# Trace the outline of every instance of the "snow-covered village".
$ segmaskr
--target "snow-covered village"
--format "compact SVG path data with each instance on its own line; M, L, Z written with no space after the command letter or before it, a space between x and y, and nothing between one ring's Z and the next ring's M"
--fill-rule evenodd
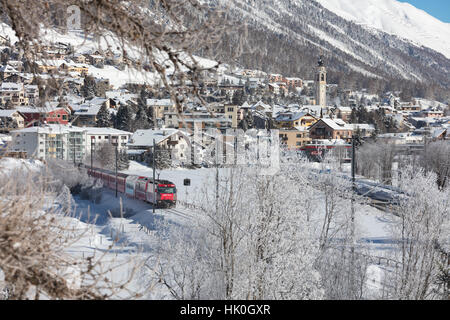
M350 0L246 1L239 0L91 1L1 1L0 39L0 300L105 300L449 300L450 281L450 25L409 4L393 0L355 2ZM202 309L187 307L179 315L201 315ZM257 310L270 312L269 304ZM395 26L386 22L387 17L396 21Z

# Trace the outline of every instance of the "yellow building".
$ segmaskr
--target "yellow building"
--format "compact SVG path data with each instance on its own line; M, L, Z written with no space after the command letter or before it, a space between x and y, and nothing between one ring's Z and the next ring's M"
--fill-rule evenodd
M152 108L153 110L153 119L155 123L163 122L165 118L165 114L168 113L175 113L177 112L175 103L170 99L147 99L147 107Z
M280 141L280 145L292 150L298 149L307 144L311 139L307 130L301 130L296 128L293 128L289 129L281 129L279 132Z
M318 119L309 113L305 112L298 112L294 113L290 112L285 112L287 113L282 113L278 115L275 119L275 124L277 128L307 128L316 122Z
M70 73L73 72L78 73L84 75L88 73L89 69L88 65L84 64L66 63L64 63L60 65L59 69L66 72Z

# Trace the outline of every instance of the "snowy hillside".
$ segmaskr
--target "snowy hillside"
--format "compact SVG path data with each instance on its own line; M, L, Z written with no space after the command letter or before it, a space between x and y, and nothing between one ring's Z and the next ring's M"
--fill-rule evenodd
M220 2L230 11L230 15L248 25L248 37L246 44L251 54L244 54L239 62L244 66L269 72L286 74L290 76L301 75L312 79L317 58L321 51L325 55L330 81L337 82L341 81L348 82L348 77L357 77L356 82L376 79L384 79L388 82L399 78L448 87L450 70L450 31L448 25L411 6L392 0L375 1L325 0L314 1L308 0L260 0L256 1L226 0L208 0L212 2ZM219 47L219 53L226 51L227 46ZM223 60L229 62L224 53Z
M69 44L73 47L74 53L80 54L93 53L96 51L103 51L110 50L116 54L122 55L124 49L129 58L140 62L145 56L139 48L133 47L127 44L123 47L119 40L110 34L104 34L100 39L95 39L91 36L87 36L82 32L72 30L64 34L53 29L41 29L43 39L51 43L55 43L60 42ZM108 79L111 85L115 88L119 88L127 83L146 83L153 86L160 78L157 73L143 70L138 70L126 65L122 71L113 66L107 65L103 68L99 68L89 65L89 74L95 77ZM0 36L10 39L12 44L16 43L18 39L10 26L4 23L0 23ZM216 61L196 56L193 57L201 68L211 68L217 65ZM155 54L158 62L162 64L170 64L166 56ZM218 70L223 72L227 66L221 65ZM166 73L171 75L173 68L169 68ZM185 58L186 62L192 64L188 57ZM50 59L49 65L55 65Z
M362 1L346 0L316 0L323 6L329 10L346 19L369 28L374 28L412 41L416 44L428 47L450 58L450 24L441 21L433 17L424 11L419 9L408 3L405 3L394 0L366 0Z

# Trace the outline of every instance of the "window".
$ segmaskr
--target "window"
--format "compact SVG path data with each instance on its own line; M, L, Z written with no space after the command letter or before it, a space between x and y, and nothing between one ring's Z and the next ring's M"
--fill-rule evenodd
M297 138L301 138L303 136L301 134L297 134L296 136Z
M167 187L158 187L157 189L159 193L170 194L175 193L175 188Z

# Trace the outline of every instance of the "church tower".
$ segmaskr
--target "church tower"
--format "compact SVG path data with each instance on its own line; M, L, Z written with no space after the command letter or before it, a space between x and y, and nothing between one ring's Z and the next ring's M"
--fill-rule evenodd
M320 105L322 109L326 107L326 86L327 76L326 69L324 65L323 57L324 56L320 55L318 63L318 70L316 80L316 105Z

